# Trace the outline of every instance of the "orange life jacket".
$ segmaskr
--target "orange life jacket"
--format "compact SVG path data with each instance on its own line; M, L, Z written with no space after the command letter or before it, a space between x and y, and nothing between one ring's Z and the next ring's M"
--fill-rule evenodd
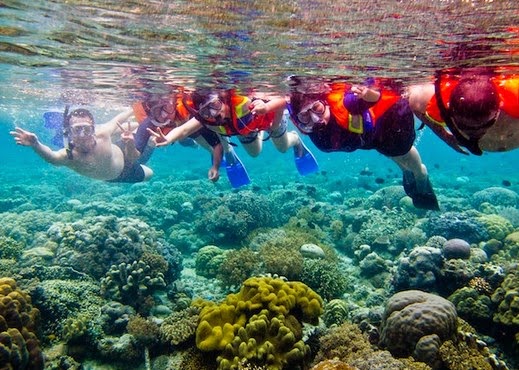
M500 103L500 109L512 117L519 118L519 77L515 76L510 76L500 75L498 76L494 76L490 79L497 89ZM459 81L459 77L453 76L442 76L441 89L442 100L448 109L449 105L450 97L454 88L456 87ZM437 124L443 126L447 126L441 115L437 100L435 96L433 96L428 103L425 113L428 119Z
M352 85L345 83L333 83L331 86L331 90L327 95L326 100L330 107L330 111L335 118L338 124L343 128L352 132L361 134L367 128L354 128L349 126L352 121L352 115L345 106L344 99L346 93L351 90ZM378 101L368 110L371 120L371 125L375 126L378 118L382 115L401 98L400 94L390 89L381 88L381 95ZM364 119L364 125L368 124L366 119Z
M177 93L173 97L176 101L175 105L176 113L175 120L169 124L160 128L164 135L168 133L173 129L178 126L184 123L190 118L190 114L187 108L184 106L182 93ZM148 102L139 101L132 105L134 115L138 123L141 124L148 118L151 108L148 104ZM193 104L190 99L186 102L193 108Z
M275 112L271 112L261 115L252 115L249 109L252 100L246 96L238 95L231 91L230 106L231 104L231 124L224 122L218 125L209 125L212 130L227 136L240 135L245 136L254 132L258 132L264 130L269 130L273 122L275 116Z

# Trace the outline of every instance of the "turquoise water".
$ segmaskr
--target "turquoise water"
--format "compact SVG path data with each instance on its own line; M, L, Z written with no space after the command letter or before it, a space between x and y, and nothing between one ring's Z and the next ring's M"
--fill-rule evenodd
M47 369L90 368L216 369L220 348L200 360L193 330L186 329L176 344L165 322L184 329L186 321L195 321L185 309L196 297L217 303L238 290L246 278L272 274L303 282L323 298L319 336L312 325L299 332L293 321L287 324L295 338L311 346L303 360L274 365L270 369L309 369L319 361L330 357L335 343L339 359L359 369L418 368L397 359L410 356L377 339L389 330L381 320L395 292L419 289L456 303L457 315L471 325L480 344L463 339L441 359L442 364L429 360L438 369L489 369L489 352L512 369L519 368L517 295L519 243L519 152L487 153L480 157L459 155L426 129L418 131L416 143L440 203L440 212L425 212L411 207L401 187L402 174L393 162L372 150L349 153L322 153L303 135L303 139L319 162L320 172L303 178L297 172L291 151L281 155L268 140L259 158L250 158L239 144L236 149L253 182L240 190L231 189L222 167L222 178L214 184L205 179L211 161L207 151L175 145L156 151L148 164L156 173L149 182L135 185L106 183L81 177L68 169L49 166L27 147L16 146L8 132L17 126L36 132L42 141L49 143L54 133L43 127L42 113L68 105L90 108L99 123L109 119L144 93L161 91L165 84L224 86L283 94L289 90L285 80L289 75L338 77L359 81L367 76L394 78L405 85L429 80L437 69L474 66L508 66L517 74L519 6L516 1L350 1L344 4L321 1L266 2L192 1L5 1L0 3L0 140L2 160L0 166L0 277L14 278L19 289L28 293L41 318L31 327L38 339L39 349L23 355L15 368ZM443 251L437 237L463 239L471 243L472 257L463 259L432 258ZM373 349L349 353L350 344L341 342L358 330L343 324L334 340L332 326L351 322L370 338ZM122 271L126 268L139 276L134 261L146 261L145 275L157 280L162 273L166 286L139 279L148 291L137 291ZM298 252L302 244L315 244L326 252L326 258L314 260ZM286 348L270 336L277 357L285 360ZM201 249L209 244L220 248L204 262ZM254 356L244 368L264 369L265 362ZM490 291L474 289L473 278L481 278L490 285ZM418 255L426 261L407 270L406 261ZM298 306L290 311L295 320L304 321ZM358 334L359 348L369 347L368 341ZM469 329L460 326L458 336L465 338ZM449 311L434 307L423 315ZM10 361L0 356L0 368ZM442 342L456 335L451 330ZM391 348L392 357L380 351ZM418 318L408 325L421 326ZM19 352L10 346L12 358ZM22 342L30 347L27 335ZM4 296L5 280L0 280ZM406 340L395 337L395 344Z

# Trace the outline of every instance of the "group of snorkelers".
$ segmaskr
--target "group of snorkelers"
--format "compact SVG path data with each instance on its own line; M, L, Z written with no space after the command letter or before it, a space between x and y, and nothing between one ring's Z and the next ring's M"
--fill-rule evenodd
M402 171L404 189L416 208L435 210L439 208L427 171L414 144L415 136L414 115L418 118L453 149L461 153L480 155L484 152L508 151L519 147L519 76L496 69L475 68L466 70L437 73L433 82L403 87L387 79L370 78L358 84L335 80L318 80L293 76L288 79L289 92L284 96L255 93L243 95L232 89L196 89L192 91L181 89L165 95L155 95L137 103L105 124L95 125L93 116L85 109L67 111L56 119L62 123L63 149L53 150L41 143L35 134L18 128L11 132L17 144L31 146L38 155L54 165L64 165L83 175L101 180L116 182L141 182L151 177L153 173L146 163L154 149L177 142L194 141L212 154L212 164L208 172L208 179L218 181L220 165L224 164L230 183L235 188L251 183L248 174L234 150L230 138L236 137L247 153L254 157L260 154L264 141L271 140L279 152L293 151L296 168L302 176L317 172L319 168L316 159L304 143L300 135L307 136L319 150L326 152L350 152L360 149L374 149L393 160ZM286 113L297 130L289 130ZM132 115L136 119L126 123Z

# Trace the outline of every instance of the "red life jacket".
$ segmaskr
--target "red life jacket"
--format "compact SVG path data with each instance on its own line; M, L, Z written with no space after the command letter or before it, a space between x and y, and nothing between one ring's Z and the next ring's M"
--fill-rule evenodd
M500 75L491 77L491 80L495 87L498 93L500 104L500 109L512 117L519 118L519 77L513 76ZM455 76L442 76L441 88L440 86L442 99L447 108L449 107L450 97L454 88L456 87L459 81L459 77ZM426 108L425 113L428 119L437 124L442 126L446 126L439 109L436 97L433 95Z

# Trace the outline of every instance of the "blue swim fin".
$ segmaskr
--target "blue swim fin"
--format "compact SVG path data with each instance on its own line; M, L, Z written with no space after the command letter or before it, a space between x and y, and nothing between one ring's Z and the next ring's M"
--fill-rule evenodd
M227 175L232 187L237 188L247 185L251 183L249 176L243 164L239 158L233 150L229 152L224 154L225 166Z
M64 148L63 135L63 121L64 121L62 112L52 111L43 113L44 123L44 127L50 129L55 130L55 135L51 141L53 145L59 148Z
M300 175L305 176L319 171L318 163L313 155L305 145L302 140L300 142L302 147L303 153L301 156L298 156L298 147L294 145L294 150L295 162L297 169Z

